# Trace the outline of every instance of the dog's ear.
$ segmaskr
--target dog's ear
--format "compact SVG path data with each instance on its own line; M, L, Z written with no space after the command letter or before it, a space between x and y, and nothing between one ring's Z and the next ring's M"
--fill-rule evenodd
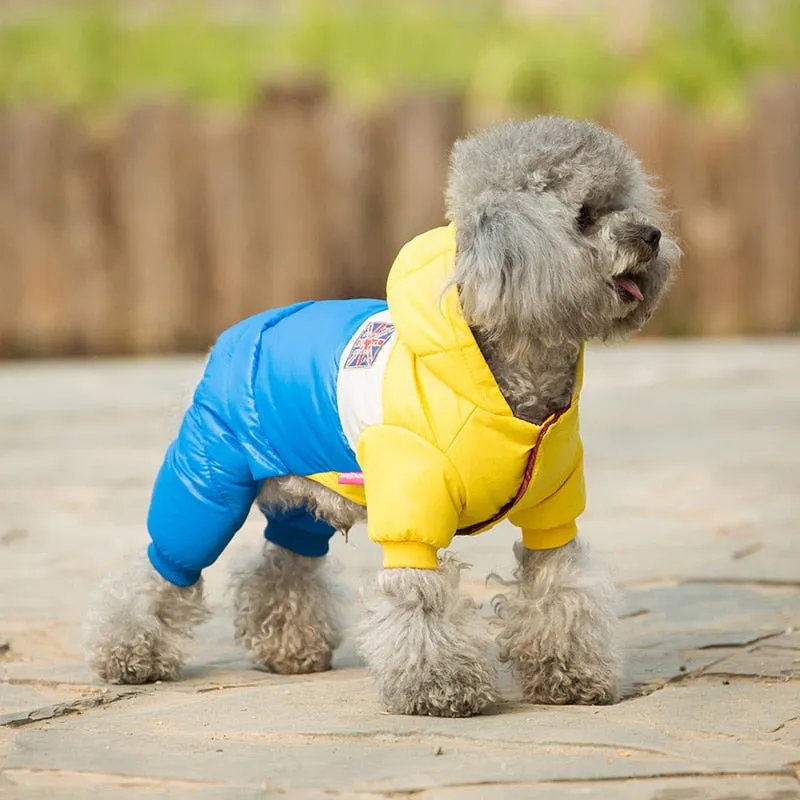
M565 340L578 341L596 327L602 299L591 262L592 252L577 228L577 209L564 198L580 192L564 189L574 178L574 169L563 158L554 165L537 150L536 142L548 139L546 132L553 124L546 120L535 123L504 123L483 133L457 141L452 151L447 191L447 216L456 228L457 250L453 282L458 285L467 323L504 339L504 347L509 341L558 343Z
M465 316L469 324L489 331L494 330L551 340L573 335L582 315L580 310L589 311L590 304L580 301L594 288L588 285L583 263L585 257L579 250L574 229L574 221L560 202L547 191L530 190L486 194L466 213L454 214L457 242L456 266L453 282L458 285Z
M514 255L515 247L504 234L505 228L489 210L477 210L470 225L459 224L456 229L457 248L456 255L456 266L453 281L458 287L466 319L473 326L484 327L486 322L502 312L503 298L512 282L512 276L516 268Z

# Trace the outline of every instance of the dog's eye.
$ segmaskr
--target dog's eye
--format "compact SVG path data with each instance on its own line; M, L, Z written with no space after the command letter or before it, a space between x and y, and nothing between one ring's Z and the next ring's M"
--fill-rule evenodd
M591 207L587 204L583 204L580 209L576 221L577 225L580 231L586 230L594 221L595 216Z

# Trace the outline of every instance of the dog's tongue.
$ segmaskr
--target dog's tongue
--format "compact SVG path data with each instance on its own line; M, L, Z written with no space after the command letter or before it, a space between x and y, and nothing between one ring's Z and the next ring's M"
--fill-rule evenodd
M644 299L643 295L639 287L632 279L621 277L616 279L618 287L640 301Z

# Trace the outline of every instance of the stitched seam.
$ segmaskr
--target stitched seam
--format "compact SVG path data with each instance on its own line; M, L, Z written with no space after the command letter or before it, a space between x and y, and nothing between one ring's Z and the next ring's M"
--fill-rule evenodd
M268 325L262 326L254 345L251 370L248 379L249 400L253 414L258 423L257 429L259 438L267 445L278 461L284 474L288 472L286 465L282 457L268 437L264 428L256 401L256 378L261 359L261 340L265 332L273 328L281 321L306 307L310 303L306 303L299 308L291 315L284 316ZM224 420L220 420L231 433L230 428ZM239 443L239 436L232 437ZM226 398L228 405L230 402L230 395ZM227 412L230 413L230 407Z
M459 427L452 437L444 452L449 458L451 449L452 449L456 441L464 430L465 428L477 411L477 407L473 406L472 408L463 422Z

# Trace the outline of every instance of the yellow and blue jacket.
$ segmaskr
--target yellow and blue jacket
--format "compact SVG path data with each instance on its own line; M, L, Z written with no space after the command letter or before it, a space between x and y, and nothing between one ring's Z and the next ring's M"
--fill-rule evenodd
M170 447L155 484L148 519L151 562L166 579L183 586L196 582L202 569L214 562L244 521L263 481L281 475L303 475L368 508L368 534L384 548L384 567L436 568L436 551L449 545L455 534L475 534L507 518L521 529L524 545L532 549L558 548L572 539L585 502L578 409L583 353L571 404L539 426L514 418L463 316L456 286L448 286L455 265L455 231L450 226L435 229L413 239L400 251L388 278L387 301L367 300L310 302L258 314L236 325L219 338L177 437ZM267 509L266 538L307 556L324 555L334 529L305 510Z

